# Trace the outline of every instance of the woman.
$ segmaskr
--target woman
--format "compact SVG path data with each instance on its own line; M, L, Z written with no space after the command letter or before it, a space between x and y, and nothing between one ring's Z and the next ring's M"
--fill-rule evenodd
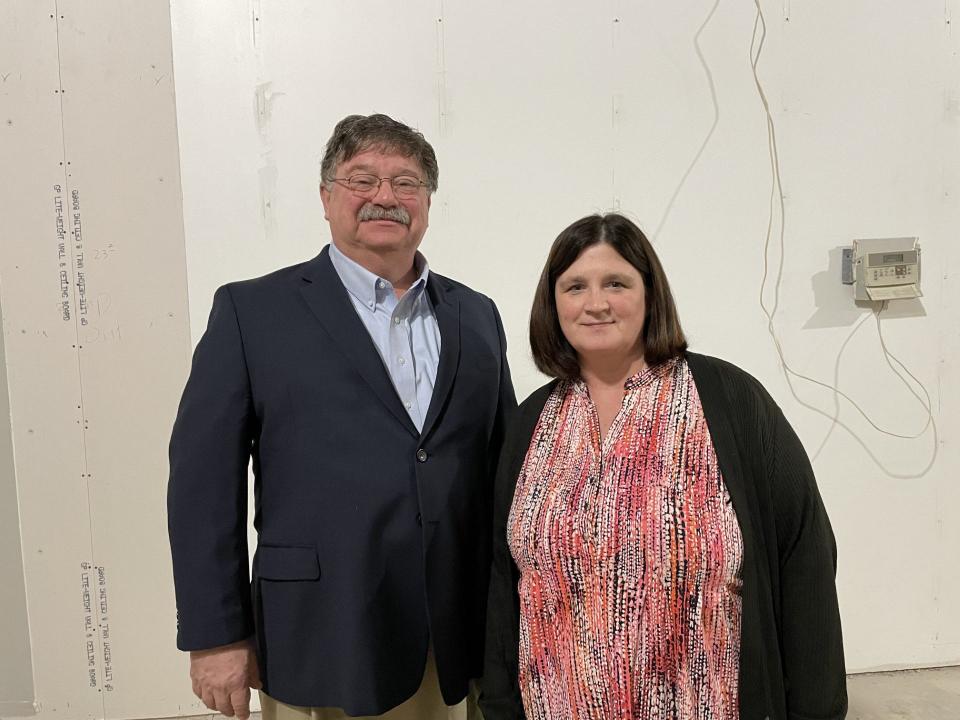
M489 598L485 677L480 705L486 720L734 720L803 720L846 717L844 660L835 585L835 544L805 451L777 406L755 379L726 362L688 352L664 271L641 229L619 214L585 217L565 229L553 243L537 289L529 329L537 368L557 379L532 394L521 406L504 442L495 491L494 560Z

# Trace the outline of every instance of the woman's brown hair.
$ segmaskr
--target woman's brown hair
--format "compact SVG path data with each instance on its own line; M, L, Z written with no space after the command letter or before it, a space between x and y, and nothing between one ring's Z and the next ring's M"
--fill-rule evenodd
M561 331L557 312L555 290L557 278L571 266L586 248L601 243L608 244L637 269L643 279L646 293L646 316L640 339L646 363L651 366L684 353L687 345L665 273L651 244L639 227L627 218L617 213L590 215L574 222L560 233L551 247L535 293L530 320L530 340L534 362L540 371L550 376L563 379L579 379L580 369L577 354Z

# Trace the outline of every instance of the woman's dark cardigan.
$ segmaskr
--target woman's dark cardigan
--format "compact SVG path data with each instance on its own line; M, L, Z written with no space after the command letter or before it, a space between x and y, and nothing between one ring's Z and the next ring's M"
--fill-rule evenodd
M728 362L693 353L686 353L722 473L734 507L743 539L743 583L739 694L741 720L842 720L847 710L844 658L835 583L836 551L834 538L805 450L780 410L757 380ZM485 720L520 720L525 717L518 687L519 609L517 591L519 575L506 542L506 527L516 482L539 416L556 381L536 390L519 408L507 433L495 482L493 564L489 592L485 669L480 704Z

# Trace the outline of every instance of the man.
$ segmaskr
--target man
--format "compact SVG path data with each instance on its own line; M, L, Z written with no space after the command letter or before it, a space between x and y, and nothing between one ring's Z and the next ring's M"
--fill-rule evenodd
M384 115L347 117L336 126L322 160L320 193L333 242L312 260L257 279L223 286L215 295L208 327L197 348L171 439L168 508L178 610L178 648L190 651L194 691L209 708L246 718L249 713L249 687L260 688L265 718L370 716L447 720L449 706L462 702L482 668L485 601L489 560L492 477L507 415L516 407L501 322L493 301L430 270L417 249L427 228L431 194L438 188L434 151L420 133ZM247 467L253 457L258 544L249 585L246 539Z

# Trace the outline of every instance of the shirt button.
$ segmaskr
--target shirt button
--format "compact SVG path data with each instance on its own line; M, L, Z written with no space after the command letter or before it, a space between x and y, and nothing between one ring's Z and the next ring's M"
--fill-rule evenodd
M399 358L398 356L398 362L401 366L405 364L406 361L404 357L400 356Z
M401 321L401 318L399 317L395 317L394 320L394 324L399 325Z
M381 289L385 288L385 284L383 280L378 280L377 283L377 287Z
M421 463L425 463L428 458L428 453L422 448L417 451L416 456L417 460Z

